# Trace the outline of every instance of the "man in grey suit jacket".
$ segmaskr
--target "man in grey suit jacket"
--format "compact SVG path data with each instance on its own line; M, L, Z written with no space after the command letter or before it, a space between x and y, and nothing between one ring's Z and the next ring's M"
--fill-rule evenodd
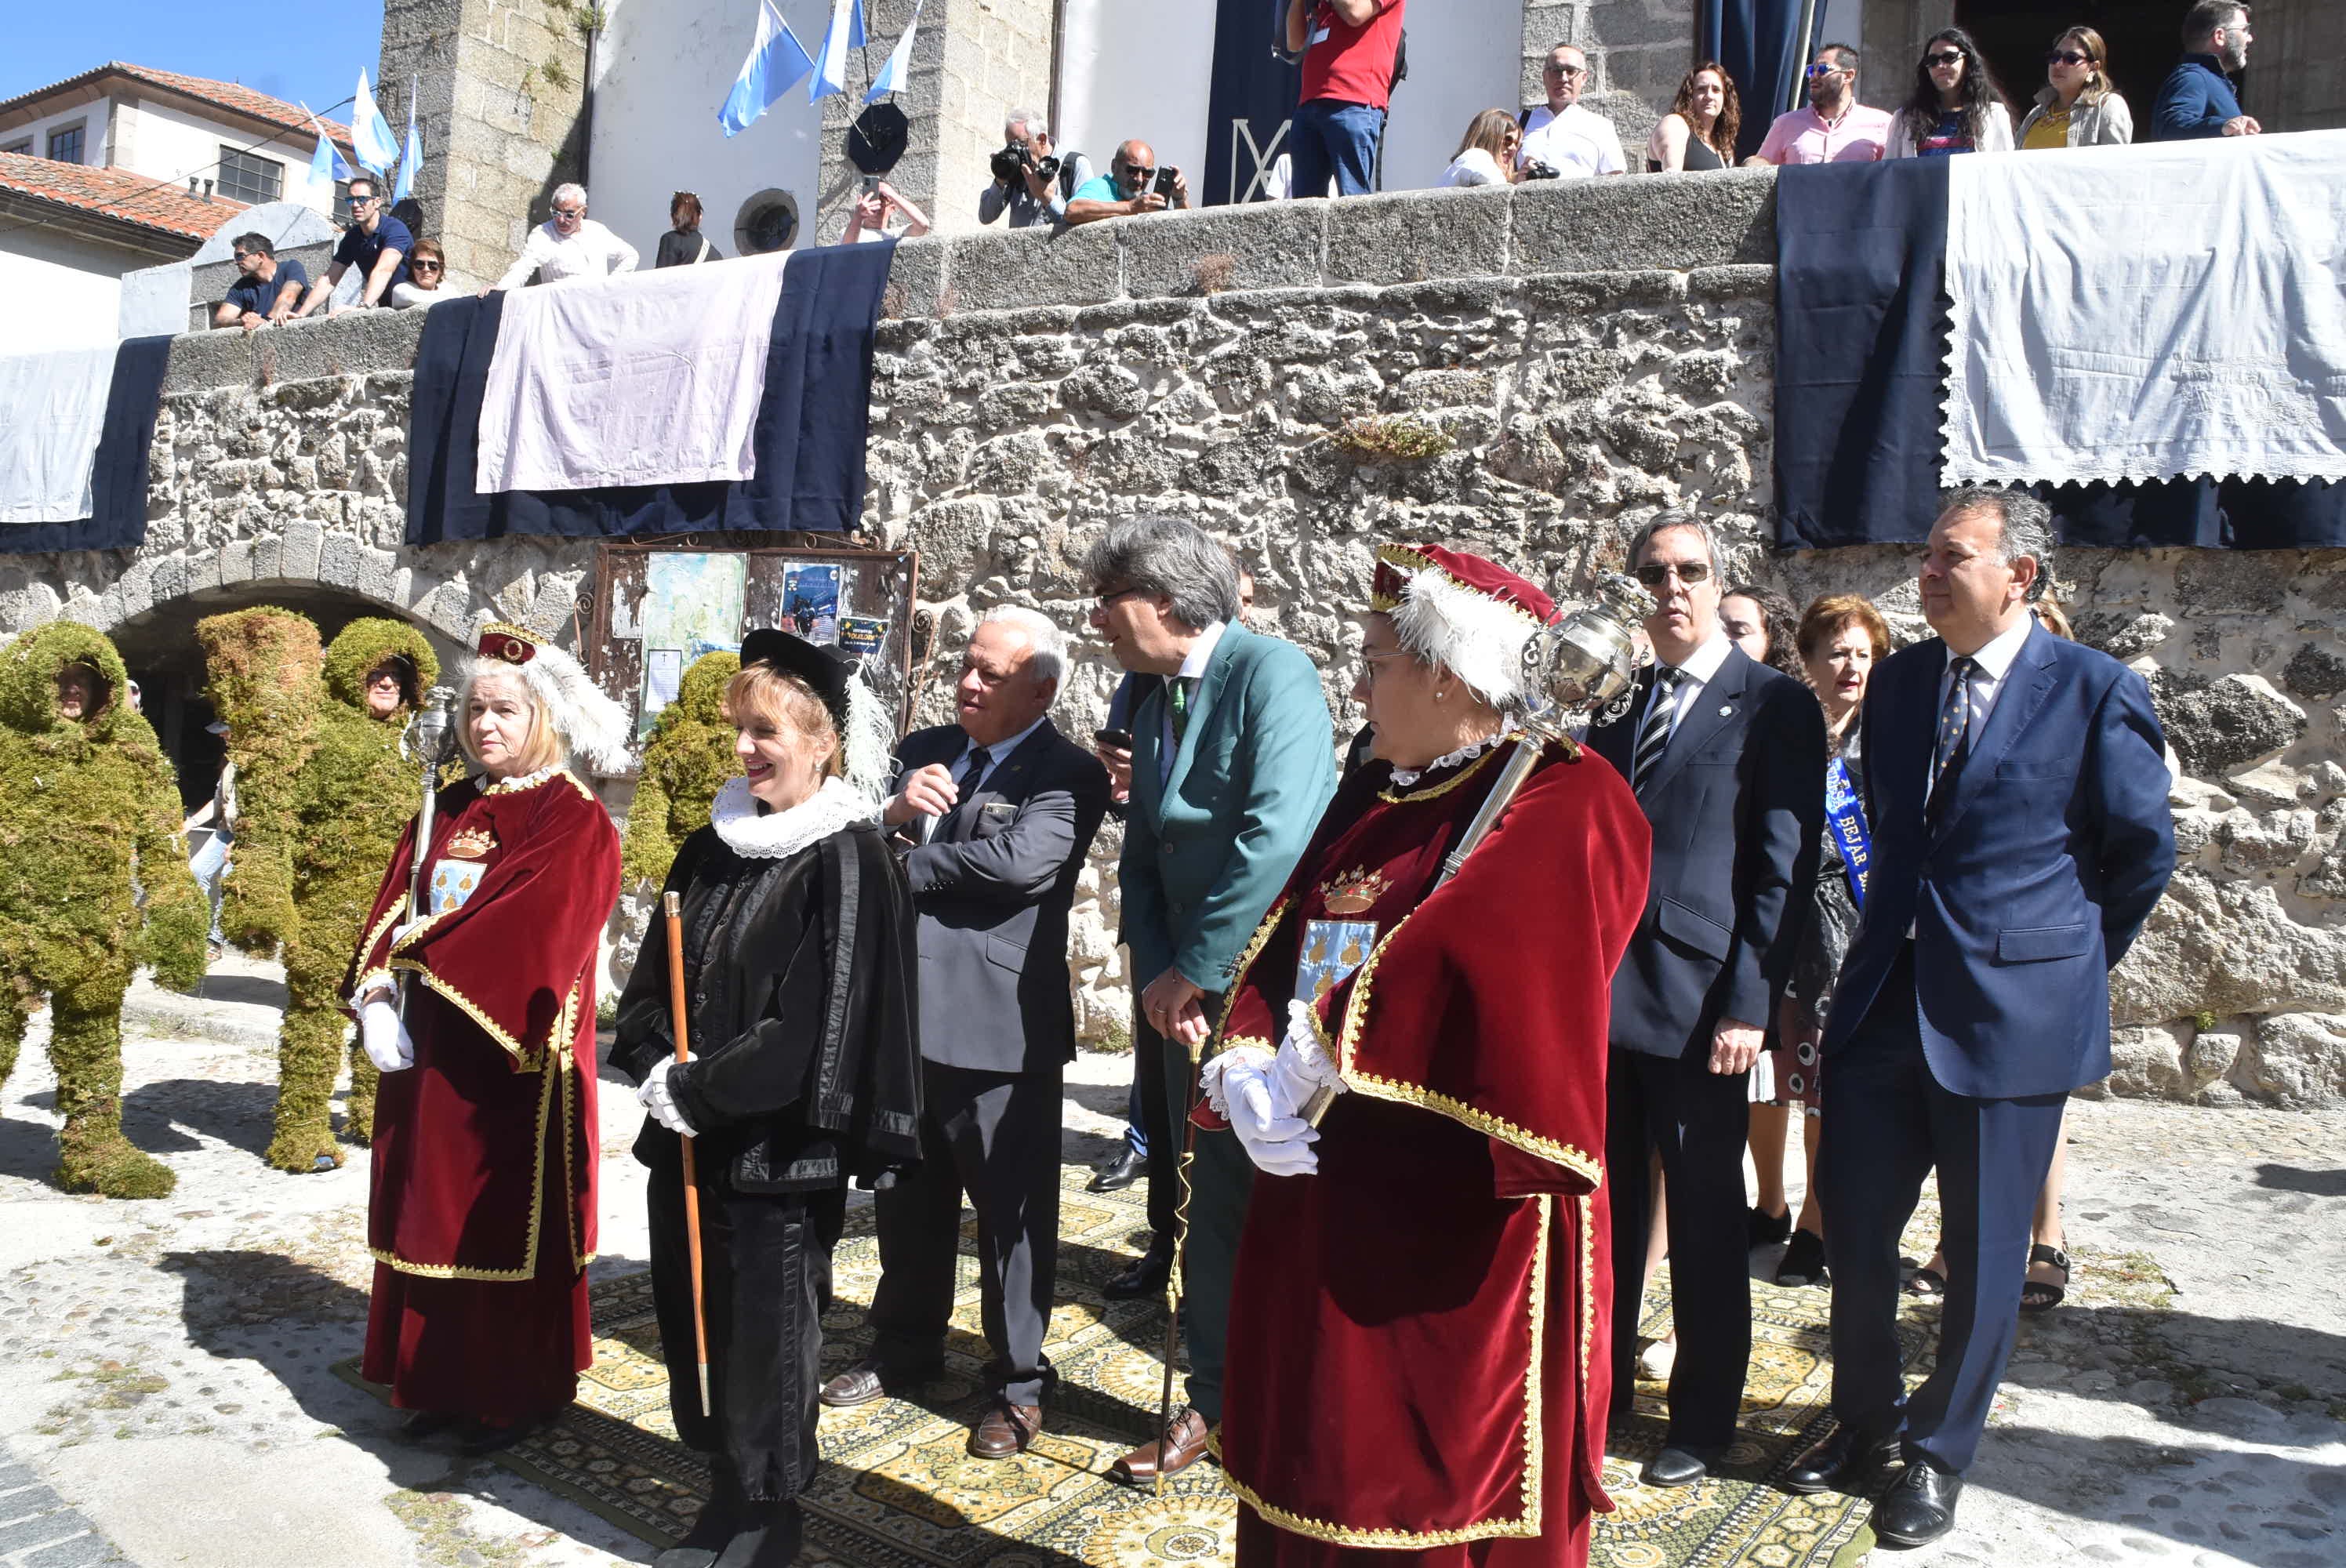
M882 1270L871 1313L874 1354L824 1385L823 1404L861 1405L938 1374L951 1311L964 1190L976 1211L983 1323L994 1359L988 1370L995 1398L971 1434L969 1451L981 1458L1015 1458L1036 1436L1051 1370L1044 1352L1056 1279L1063 1071L1076 1046L1067 953L1069 912L1078 875L1107 806L1108 779L1098 761L1056 729L1047 716L1066 667L1066 639L1047 619L1026 608L994 609L974 628L957 685L959 723L913 732L901 745L902 769L883 818L909 844L904 860L917 910L924 1085L921 1167L875 1197Z
M1301 648L1242 626L1235 567L1221 545L1192 524L1169 519L1138 519L1114 525L1088 554L1084 567L1097 597L1091 622L1125 669L1165 677L1135 710L1131 792L1119 871L1123 930L1146 1026L1174 1047L1163 1052L1167 1097L1178 1118L1195 1069L1191 1052L1206 1043L1238 959L1306 846L1334 788L1332 729L1317 668ZM1117 1462L1116 1475L1140 1483L1195 1462L1219 1412L1228 1295L1253 1167L1229 1132L1198 1134L1190 1177L1183 1318L1189 1359L1188 1403L1162 1435ZM1169 1153L1177 1153L1185 1132L1172 1120Z

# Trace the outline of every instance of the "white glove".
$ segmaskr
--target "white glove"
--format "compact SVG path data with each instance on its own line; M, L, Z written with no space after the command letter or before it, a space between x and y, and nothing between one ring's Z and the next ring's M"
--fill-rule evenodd
M1297 1108L1274 1079L1272 1058L1258 1048L1241 1047L1220 1053L1207 1064L1209 1098L1228 1122L1252 1162L1268 1175L1301 1175L1317 1171L1316 1155L1309 1145L1319 1138L1318 1131L1294 1114Z
M637 1096L650 1115L668 1129L686 1136L695 1135L695 1130L675 1102L668 1078L682 1064L672 1058L662 1062L652 1070L637 1092Z
M1270 1065L1271 1079L1290 1106L1299 1112L1310 1105L1317 1091L1323 1087L1339 1095L1348 1090L1321 1042L1311 1005L1298 999L1290 1002L1289 1028Z
M395 926L393 932L390 944L391 948L395 950L402 940L427 920L429 916L413 916Z
M407 1069L414 1064L414 1052L412 1040L393 1002L378 999L366 1002L360 1010L361 1045L380 1073L387 1074Z

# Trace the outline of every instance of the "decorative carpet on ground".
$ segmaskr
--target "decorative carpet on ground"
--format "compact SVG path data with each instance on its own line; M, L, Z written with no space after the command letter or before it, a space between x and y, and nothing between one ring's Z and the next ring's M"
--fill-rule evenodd
M870 1568L1056 1567L1231 1563L1236 1503L1206 1461L1168 1481L1163 1497L1110 1481L1108 1466L1151 1431L1160 1386L1163 1318L1158 1302L1108 1302L1099 1289L1146 1245L1145 1187L1102 1195L1084 1191L1087 1169L1064 1168L1058 1300L1046 1349L1060 1379L1040 1440L1016 1461L977 1461L964 1447L984 1401L974 1218L966 1214L946 1372L915 1401L892 1399L822 1415L823 1468L807 1495L809 1562ZM1797 1498L1761 1484L1825 1428L1830 1386L1825 1288L1786 1289L1754 1282L1754 1351L1739 1439L1719 1478L1679 1492L1639 1485L1635 1475L1661 1442L1662 1385L1640 1381L1637 1418L1619 1432L1605 1474L1618 1512L1596 1521L1591 1557L1597 1568L1848 1568L1872 1544L1865 1500L1836 1494ZM600 1283L591 1295L597 1351L576 1403L549 1429L498 1456L500 1461L662 1548L688 1529L709 1484L703 1459L675 1441L648 1273ZM825 1376L865 1354L872 1335L862 1320L881 1268L871 1207L852 1212L835 1259L835 1304L826 1318ZM1901 1329L1913 1370L1937 1308L1911 1307ZM1937 1217L1929 1194L1906 1238L1927 1248ZM1647 1337L1668 1331L1665 1271L1654 1292L1664 1302L1643 1327ZM355 1360L335 1369L357 1383Z

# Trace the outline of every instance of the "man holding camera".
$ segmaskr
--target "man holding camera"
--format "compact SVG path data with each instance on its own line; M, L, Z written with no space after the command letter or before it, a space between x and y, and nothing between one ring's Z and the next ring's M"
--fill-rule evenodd
M1145 142L1130 139L1117 148L1108 175L1092 178L1077 188L1066 204L1064 220L1068 228L1112 218L1158 212L1170 208L1186 209L1188 205L1186 178L1178 168L1159 165L1153 148Z
M991 157L992 182L978 199L979 222L991 225L1007 210L1011 229L1066 221L1067 195L1093 179L1093 167L1079 151L1061 158L1054 154L1046 122L1039 111L1014 107L1005 119L1005 146Z
M1546 103L1523 116L1517 165L1526 178L1569 178L1624 174L1627 167L1615 124L1577 101L1592 76L1584 50L1565 43L1551 49L1543 66Z

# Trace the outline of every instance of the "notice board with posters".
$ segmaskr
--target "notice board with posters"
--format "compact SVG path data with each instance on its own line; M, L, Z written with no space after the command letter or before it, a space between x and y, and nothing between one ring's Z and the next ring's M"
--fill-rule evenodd
M648 734L660 711L676 697L683 672L707 652L738 651L746 630L776 626L861 658L862 677L903 732L912 712L918 553L712 542L695 536L678 539L612 542L598 547L587 665L593 678L629 714L638 742Z

